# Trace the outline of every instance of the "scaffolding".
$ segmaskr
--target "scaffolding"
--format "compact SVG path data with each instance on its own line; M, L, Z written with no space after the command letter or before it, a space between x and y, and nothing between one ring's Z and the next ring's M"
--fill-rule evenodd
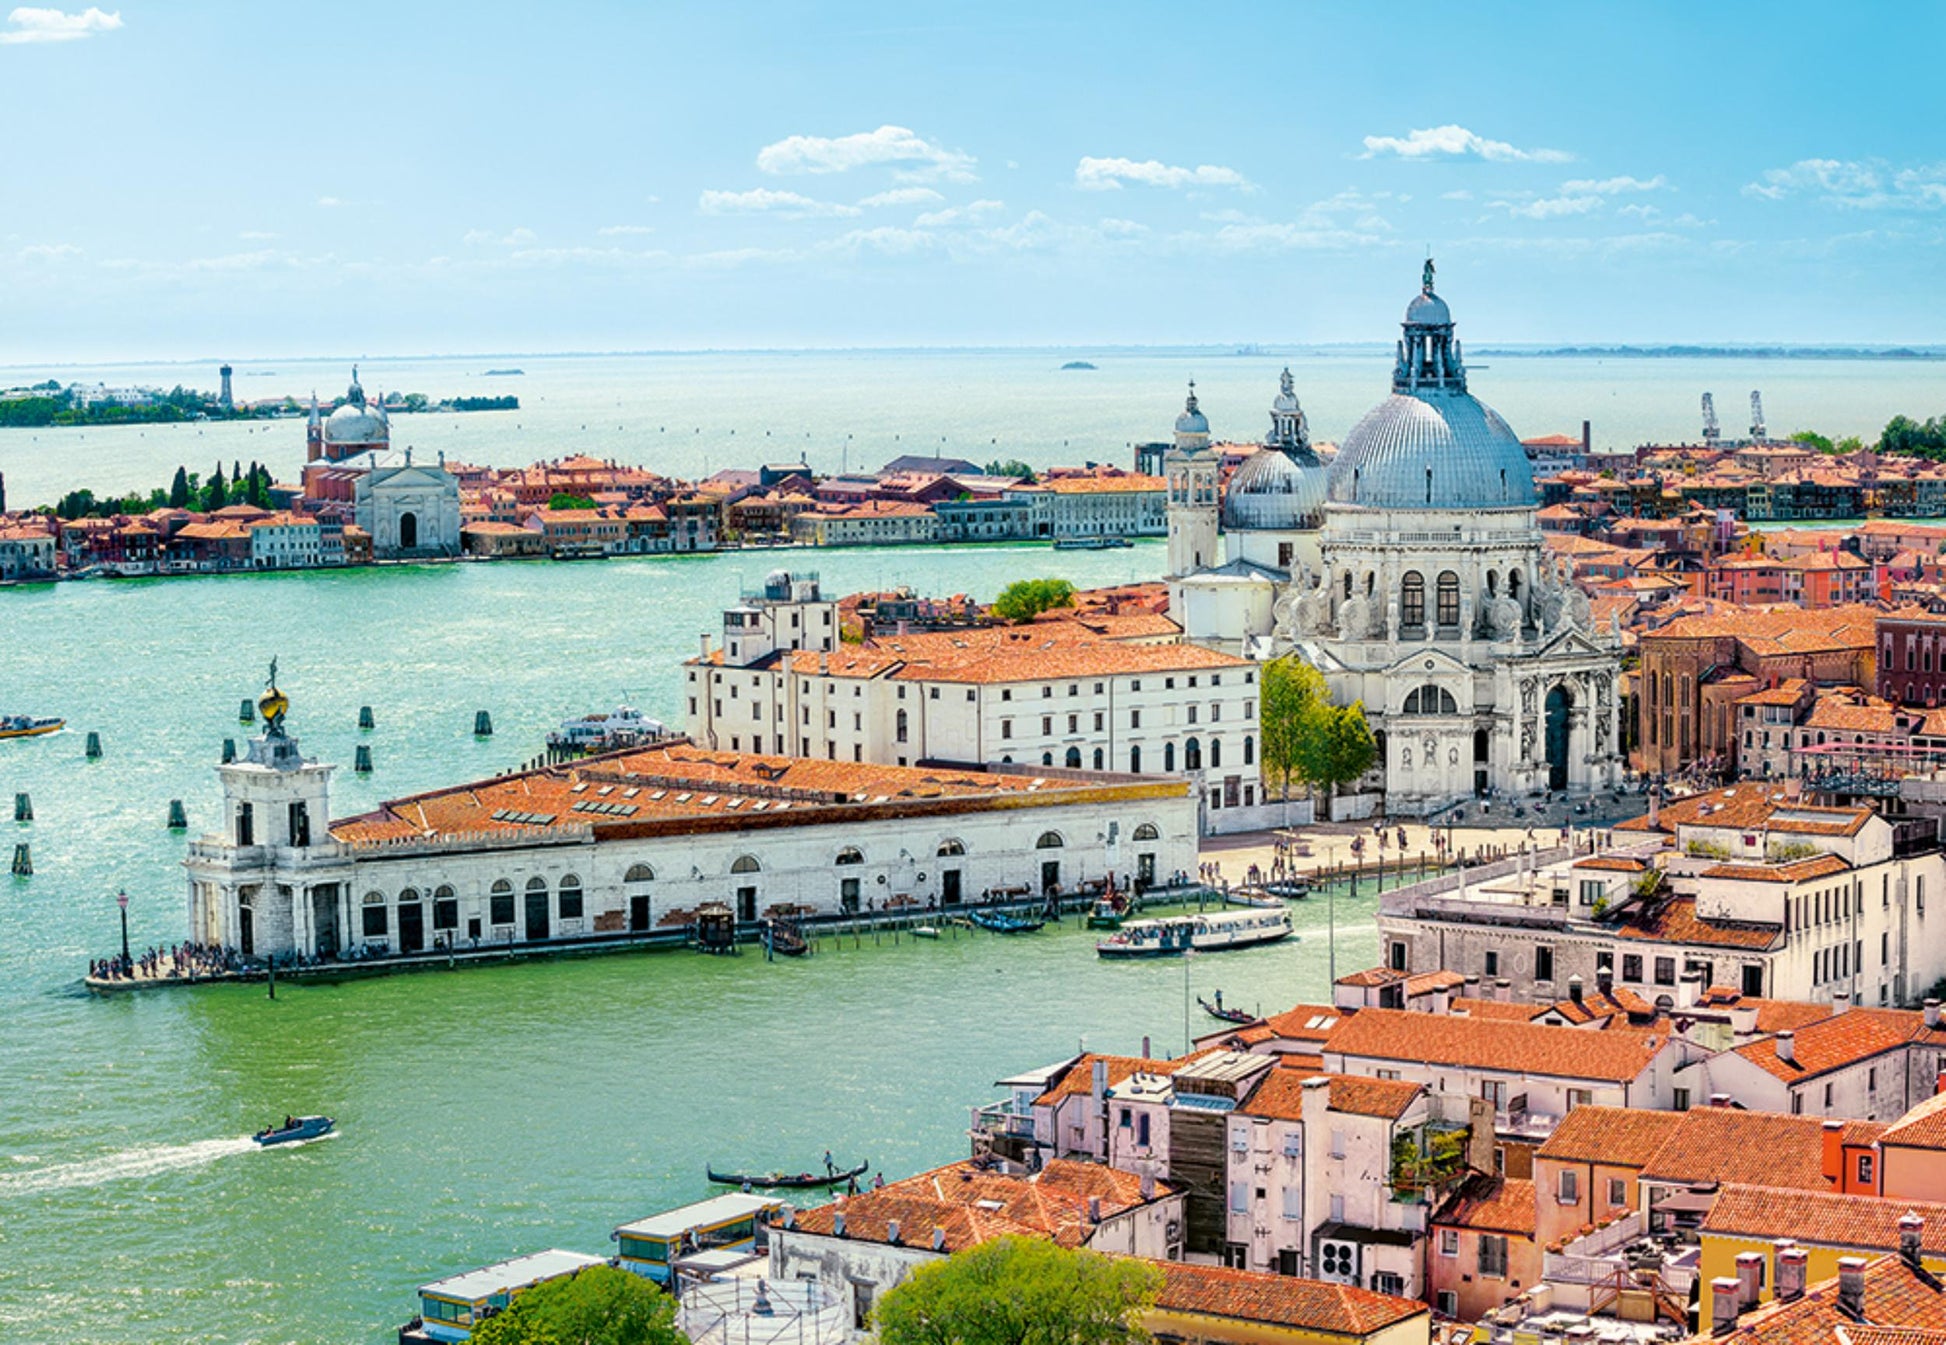
M844 1304L813 1280L772 1283L762 1278L734 1278L697 1283L682 1290L676 1324L694 1345L841 1345L851 1334L850 1314Z

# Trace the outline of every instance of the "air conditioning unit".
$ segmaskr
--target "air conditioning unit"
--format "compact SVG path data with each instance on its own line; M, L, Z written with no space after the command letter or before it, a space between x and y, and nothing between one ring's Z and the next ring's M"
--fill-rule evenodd
M1318 1254L1318 1279L1328 1282L1355 1285L1359 1282L1360 1268L1360 1245L1355 1242L1332 1239L1320 1239Z

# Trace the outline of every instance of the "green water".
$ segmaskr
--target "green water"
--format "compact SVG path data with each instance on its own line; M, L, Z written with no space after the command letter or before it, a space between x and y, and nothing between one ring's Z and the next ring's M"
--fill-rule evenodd
M967 1107L993 1099L992 1080L1077 1048L1180 1050L1184 1028L1184 964L1102 965L1081 930L849 947L795 963L646 954L435 973L329 986L227 987L96 1000L74 990L85 960L116 945L115 889L127 887L135 945L179 939L183 927L182 838L163 829L169 799L185 799L194 833L214 819L218 748L275 653L305 752L348 765L357 742L373 745L376 773L337 776L333 812L518 764L561 718L622 700L677 718L676 662L775 558L751 555L599 564L463 566L314 575L77 584L0 593L0 709L65 715L69 733L0 746L0 807L28 790L38 818L6 837L31 841L37 875L0 882L0 1342L381 1342L412 1312L418 1283L546 1245L605 1252L613 1225L705 1194L704 1162L812 1166L825 1146L902 1174L964 1154ZM1060 572L1085 585L1147 577L1159 569L1160 548L1055 555L1025 546L803 556L833 592L897 584L988 597L1011 578ZM1323 905L1295 910L1303 941L1190 963L1190 989L1269 1009L1326 993ZM258 1152L241 1137L289 1111L333 1114L343 1134L302 1148ZM1370 960L1373 898L1338 903L1344 964ZM475 709L491 710L498 736L477 742L469 730ZM103 734L104 759L83 762L83 733ZM375 732L354 728L363 704L375 708Z

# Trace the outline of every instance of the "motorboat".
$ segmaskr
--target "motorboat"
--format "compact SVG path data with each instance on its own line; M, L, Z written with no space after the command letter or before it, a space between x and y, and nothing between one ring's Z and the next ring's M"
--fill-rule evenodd
M0 740L40 736L56 732L65 727L65 720L58 718L16 715L12 716L0 716Z
M986 911L975 911L967 917L975 924L996 933L1009 934L1035 932L1044 927L1045 921L1020 917L1002 912Z
M1180 955L1188 951L1213 952L1279 941L1289 937L1293 931L1288 910L1251 907L1126 922L1117 934L1096 944L1099 956L1113 958L1148 958Z
M251 1136L255 1143L263 1147L318 1138L333 1131L335 1124L332 1118L325 1116L289 1117L283 1126L269 1126Z
M559 730L549 735L549 746L589 752L598 752L633 746L667 736L666 725L625 704L610 713L593 713L565 721Z

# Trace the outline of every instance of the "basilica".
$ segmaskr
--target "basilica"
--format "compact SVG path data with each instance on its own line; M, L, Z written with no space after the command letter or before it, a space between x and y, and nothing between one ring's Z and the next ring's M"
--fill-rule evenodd
M1221 464L1193 387L1164 464L1169 500L1169 581L1172 603L1189 639L1262 659L1295 652L1322 672L1337 703L1362 702L1380 749L1380 784L1390 814L1424 816L1471 797L1611 787L1623 771L1618 696L1619 632L1595 628L1588 599L1544 550L1531 467L1523 444L1501 416L1471 395L1455 325L1427 261L1420 292L1406 309L1390 394L1352 428L1327 466L1313 448L1288 370L1273 406L1271 434L1219 490Z

